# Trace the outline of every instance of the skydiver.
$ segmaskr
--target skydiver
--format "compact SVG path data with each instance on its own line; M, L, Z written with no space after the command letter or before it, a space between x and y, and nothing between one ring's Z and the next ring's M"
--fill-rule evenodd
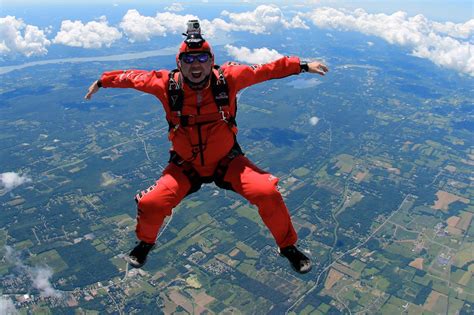
M287 208L277 188L278 178L254 165L243 153L236 139L237 129L235 119L237 106L236 95L240 90L258 83L304 72L315 73L323 76L329 69L321 62L305 62L296 57L284 57L269 63L249 66L230 62L219 67L214 65L214 56L210 44L201 35L199 21L191 20L188 24L187 37L181 45L176 56L177 69L172 71L164 70L121 70L102 73L101 78L92 83L85 98L89 99L101 88L133 88L156 96L163 105L169 127L169 139L172 144L169 163L155 184L135 196L137 207L137 218L136 233L139 243L130 253L128 259L131 266L139 268L145 264L148 254L155 244L157 236L166 216L171 216L173 208L177 206L184 197L199 190L202 184L214 182L218 187L234 191L242 196L252 204L257 206L259 214L273 236L279 249L280 255L286 257L295 271L305 273L311 271L311 260L296 247L297 237Z

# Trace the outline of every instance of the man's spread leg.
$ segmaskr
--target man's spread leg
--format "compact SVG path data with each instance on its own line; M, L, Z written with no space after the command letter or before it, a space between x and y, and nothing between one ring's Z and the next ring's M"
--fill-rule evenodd
M227 173L225 177L225 181L231 183L233 189L251 203L257 206L260 215L263 221L271 232L278 246L282 248L293 245L297 242L297 235L293 227L289 213L281 195L277 188L278 178L268 173L263 171L253 164L244 156L237 156L229 165Z
M155 184L145 191L141 192L136 196L137 208L138 213L137 218L136 234L140 242L131 252L129 261L133 267L140 267L145 263L147 255L154 245L159 231L163 223L166 216L170 216L173 210L190 191L191 185L187 177L183 172L183 169L171 162L164 171L162 176Z
M259 214L264 222L271 232L279 248L280 255L288 259L293 269L300 273L305 273L311 271L311 260L298 249L295 245L297 241L297 235L292 224L290 216L282 197L277 188L278 179L272 175L259 169L243 156L237 156L229 165L225 180L231 184L233 189L240 194L250 202L258 207Z

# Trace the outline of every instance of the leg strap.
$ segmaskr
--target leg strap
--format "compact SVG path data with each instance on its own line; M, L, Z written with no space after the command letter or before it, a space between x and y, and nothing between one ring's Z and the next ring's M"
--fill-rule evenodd
M191 163L182 159L176 152L172 151L170 153L170 157L169 162L173 163L183 169L183 173L188 179L190 181L191 187L187 194L188 195L189 195L199 190L202 185L203 181L202 182L201 177L197 171L193 168Z
M230 183L224 181L224 178L227 172L229 165L233 159L240 155L244 155L237 141L226 156L220 160L212 177L201 177L197 171L193 167L191 162L186 161L181 158L176 152L172 151L170 153L170 158L169 162L173 163L181 168L188 179L190 181L191 187L187 195L191 194L199 190L203 183L207 183L214 182L218 187L229 190L233 190L233 189Z
M240 155L244 155L240 146L236 141L234 145L228 154L224 158L220 160L213 176L214 182L218 187L229 190L233 190L231 183L224 181L224 178L227 172L229 165L233 159Z

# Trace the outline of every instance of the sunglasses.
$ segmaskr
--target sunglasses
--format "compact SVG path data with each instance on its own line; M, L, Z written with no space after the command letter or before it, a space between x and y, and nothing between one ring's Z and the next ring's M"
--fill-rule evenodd
M181 58L182 61L187 64L191 64L196 60L197 60L201 63L205 63L206 62L210 59L210 55L207 53L204 53L197 55L183 54Z

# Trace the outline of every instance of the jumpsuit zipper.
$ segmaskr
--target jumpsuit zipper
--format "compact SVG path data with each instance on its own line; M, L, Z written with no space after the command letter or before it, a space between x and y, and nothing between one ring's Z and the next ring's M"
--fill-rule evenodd
M201 166L204 166L204 159L203 146L201 130L201 126L202 125L198 124L198 132L199 150L200 154ZM202 104L202 92L200 91L198 92L197 93L197 115L200 115L200 107Z

